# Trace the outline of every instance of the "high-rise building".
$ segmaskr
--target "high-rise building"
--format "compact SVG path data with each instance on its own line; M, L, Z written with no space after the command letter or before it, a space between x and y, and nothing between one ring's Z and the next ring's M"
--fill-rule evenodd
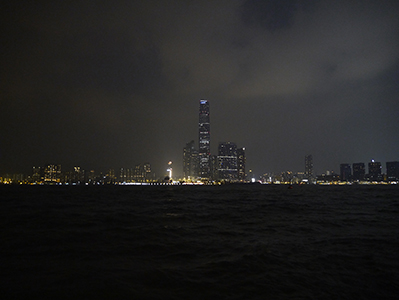
M219 165L218 170L219 176L219 180L233 181L237 181L237 147L235 143L229 142L220 142L218 149L218 159Z
M202 179L209 179L210 177L210 134L210 111L209 100L200 100L199 115L199 150L198 154L199 160L199 177Z
M305 175L308 179L313 177L313 160L312 155L306 155L305 158Z
M44 167L44 181L48 183L59 183L61 180L61 165L49 164Z
M153 179L152 177L151 166L149 162L147 162L143 164L144 173L144 177L145 181L149 181Z
M134 172L133 176L134 182L144 182L145 180L145 176L144 165L142 164L136 164L134 168Z
M353 163L352 168L353 166L353 173L352 177L354 181L363 181L365 178L365 164L363 163Z
M150 180L151 180L151 168L150 163L146 162L148 163L139 164L135 165L134 169L125 169L123 173L124 179L125 177L125 182L140 182L138 183L146 182Z
M237 149L237 164L238 180L241 181L245 181L246 179L245 167L246 161L245 148L241 148Z
M352 173L350 164L340 164L340 180L343 181L347 181L351 180L351 173Z
M372 161L368 163L369 176L369 180L372 181L379 181L383 179L382 176L382 167L380 162L375 162L373 159Z
M79 166L74 166L72 171L71 173L71 177L70 179L72 183L79 184L84 182L84 170Z
M135 172L137 167L136 165L135 169L129 168L121 168L120 171L119 182L122 183L130 183L134 181L135 177Z
M387 176L387 180L390 181L398 181L399 179L399 161L394 161L390 162L386 162Z
M197 177L198 175L198 152L195 148L193 140L186 144L186 145L183 150L183 177L187 179L193 179Z
M115 171L114 169L108 169L108 170L105 176L105 184L115 184L116 180Z
M32 175L32 182L37 183L43 182L44 180L44 168L40 167L35 167L34 165Z
M215 181L217 181L219 179L218 168L219 168L218 157L217 155L211 155L210 162L210 180Z

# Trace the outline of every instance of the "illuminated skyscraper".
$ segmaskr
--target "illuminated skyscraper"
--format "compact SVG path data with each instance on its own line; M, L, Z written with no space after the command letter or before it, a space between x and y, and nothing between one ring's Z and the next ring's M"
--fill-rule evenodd
M218 172L219 163L218 162L218 156L216 155L211 155L210 162L210 171L211 175L210 176L210 180L217 181L219 177Z
M44 181L47 183L59 183L61 180L61 165L49 164L44 167Z
M143 164L144 171L144 175L145 181L150 181L152 178L151 166L150 163L147 162Z
M369 175L369 180L372 181L378 181L382 180L382 167L380 162L375 162L373 159L372 161L368 163Z
M238 180L240 181L244 181L246 180L245 165L246 161L245 148L241 148L237 149L237 164Z
M199 150L198 154L199 160L199 177L202 179L209 179L210 177L210 117L210 111L209 102L206 100L200 100L199 115Z
M35 166L33 167L32 182L37 183L43 182L44 180L44 168L42 167L35 167Z
M312 178L313 176L313 160L312 155L309 155L305 156L305 176L308 178Z
M237 147L235 143L229 142L219 142L218 154L219 168L218 166L219 176L220 180L232 181L236 181L238 177L237 166Z
M195 148L194 146L194 142L193 140L188 143L187 143L185 148L183 150L183 177L187 179L193 179L197 177L198 171L198 152Z

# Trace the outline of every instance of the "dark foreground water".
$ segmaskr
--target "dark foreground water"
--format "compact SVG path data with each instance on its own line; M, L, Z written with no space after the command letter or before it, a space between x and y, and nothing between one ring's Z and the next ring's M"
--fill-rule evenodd
M282 186L243 185L198 187L186 186L104 186L96 187L0 186L0 228L1 232L0 285L2 299L188 299L399 299L399 186L296 186L292 189Z

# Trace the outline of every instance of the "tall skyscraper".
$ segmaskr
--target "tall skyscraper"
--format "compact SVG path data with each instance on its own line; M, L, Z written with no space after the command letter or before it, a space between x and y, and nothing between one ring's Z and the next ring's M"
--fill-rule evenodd
M306 155L305 158L305 175L308 179L313 177L313 160L312 155Z
M353 175L352 177L354 181L363 181L365 178L365 164L363 163L353 163L352 168L353 166Z
M237 147L235 143L227 142L220 142L218 149L218 156L219 166L218 171L220 180L233 181L237 181Z
M349 181L351 178L351 168L350 164L340 164L340 180L343 181Z
M372 161L368 163L369 175L369 180L372 181L378 181L382 180L382 167L380 162L375 162L373 159Z
M194 142L193 140L188 143L187 143L185 148L183 150L183 177L187 179L193 179L197 177L198 175L198 152L195 148L194 146Z
M245 167L246 161L245 148L241 148L237 149L237 164L238 180L241 181L245 181L246 179Z
M218 157L217 155L211 155L210 162L210 180L215 181L219 179L218 168L219 168Z
M201 99L200 101L199 114L199 154L198 152L199 160L199 177L202 179L210 179L210 157L211 153L210 148L210 112L209 101Z
M395 181L399 180L399 161L395 161L391 162L386 162L387 176L387 180L390 181Z

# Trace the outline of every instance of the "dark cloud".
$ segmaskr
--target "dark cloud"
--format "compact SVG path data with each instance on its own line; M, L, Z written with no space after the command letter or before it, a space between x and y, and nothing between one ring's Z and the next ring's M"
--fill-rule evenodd
M97 169L127 167L150 160L158 174L164 172L164 163L173 159L178 173L181 166L182 147L190 140L197 140L198 99L209 98L211 106L212 150L215 154L218 142L230 140L247 147L249 167L257 173L289 169L302 171L304 154L313 153L316 171L337 169L340 162L367 161L373 157L382 161L397 160L398 138L395 132L398 127L399 21L399 10L396 1L255 1L224 0L215 2L193 1L118 1L103 3L96 1L23 3L15 0L2 7L2 26L0 116L5 129L1 131L0 172L29 171L31 166L54 160L68 167L74 164Z
M294 22L296 12L301 9L306 9L315 4L309 1L287 0L246 0L241 7L241 16L244 23L254 26L259 26L272 31L288 28L292 26Z

